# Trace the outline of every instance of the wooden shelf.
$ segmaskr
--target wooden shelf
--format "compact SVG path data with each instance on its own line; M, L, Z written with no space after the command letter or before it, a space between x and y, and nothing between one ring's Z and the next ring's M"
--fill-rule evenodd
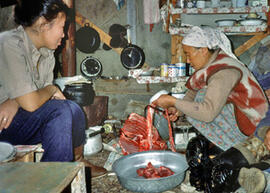
M267 30L267 24L265 23L261 24L263 25L245 26L236 26L226 27L217 27L217 29L219 29L228 35L236 35L250 33L266 32ZM172 35L179 35L188 33L191 27L176 27L170 26L169 29L169 33Z
M177 63L179 56L182 56L183 61L185 61L185 56L182 49L181 42L183 35L187 33L192 26L186 26L176 27L175 22L177 18L181 17L182 14L193 15L206 15L229 14L239 14L260 13L264 13L266 17L266 22L261 25L251 26L242 26L220 27L216 27L228 35L249 35L254 37L251 38L234 50L236 56L239 56L249 49L264 38L269 35L270 19L270 6L266 6L248 7L250 6L236 8L230 7L225 7L213 8L209 7L203 8L178 8L174 7L176 1L170 0L169 3L161 8L161 16L163 23L163 29L171 35L171 55L172 53L171 63Z
M175 14L237 14L252 13L257 12L255 13L262 12L267 13L269 10L269 6L247 7L249 6L245 7L241 7L237 8L229 7L209 8L172 8L169 10L170 14L174 15Z
M187 76L179 77L168 77L152 76L140 76L136 78L136 81L140 84L158 83L174 83L179 82L181 81L186 82L188 78Z

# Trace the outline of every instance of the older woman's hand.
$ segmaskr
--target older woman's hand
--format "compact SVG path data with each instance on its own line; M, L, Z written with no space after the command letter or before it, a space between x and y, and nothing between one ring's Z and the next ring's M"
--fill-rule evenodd
M266 89L268 90L265 90L265 93L268 99L269 102L270 100L270 89Z
M174 107L169 107L168 110L169 117L170 121L176 121L178 119L179 115L179 111Z
M153 104L160 107L164 109L168 109L170 107L174 107L175 103L177 99L175 97L168 95L164 94L166 95L161 95L159 98L154 101L153 100Z
M270 127L266 133L264 140L264 143L268 150L270 151Z

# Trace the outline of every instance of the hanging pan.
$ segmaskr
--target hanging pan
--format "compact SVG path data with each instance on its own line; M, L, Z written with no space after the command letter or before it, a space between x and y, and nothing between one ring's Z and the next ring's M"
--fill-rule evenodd
M76 46L81 52L88 53L92 53L96 51L99 48L100 44L100 37L98 32L93 28L89 26L89 23L86 23L85 26L76 31L75 38L75 42Z
M145 61L145 55L143 50L138 46L130 43L129 33L129 29L127 30L128 42L129 42L127 46L122 49L120 57L122 65L127 69L131 70L132 69L137 69L142 67Z
M80 66L80 68L82 75L88 79L92 79L91 80L98 78L102 73L102 69L103 70L101 62L98 59L91 56L87 56L82 62Z

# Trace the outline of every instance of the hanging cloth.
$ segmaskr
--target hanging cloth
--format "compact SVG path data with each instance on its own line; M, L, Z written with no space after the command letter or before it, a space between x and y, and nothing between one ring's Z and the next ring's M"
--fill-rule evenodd
M117 7L117 10L120 10L125 4L125 0L114 0L115 3Z
M159 4L159 0L145 0L143 1L144 11L144 23L150 25L150 32L152 32L152 29L155 23L158 23L160 20L160 13Z

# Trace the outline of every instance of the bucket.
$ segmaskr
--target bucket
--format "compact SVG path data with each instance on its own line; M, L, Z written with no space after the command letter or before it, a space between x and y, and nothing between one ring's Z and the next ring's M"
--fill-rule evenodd
M86 135L86 144L84 146L84 155L86 156L90 156L95 154L101 151L103 148L101 133L98 131L100 131L102 127L101 126L97 126L95 127L91 127L85 131ZM94 134L92 137L91 134ZM96 133L98 134L95 134Z

